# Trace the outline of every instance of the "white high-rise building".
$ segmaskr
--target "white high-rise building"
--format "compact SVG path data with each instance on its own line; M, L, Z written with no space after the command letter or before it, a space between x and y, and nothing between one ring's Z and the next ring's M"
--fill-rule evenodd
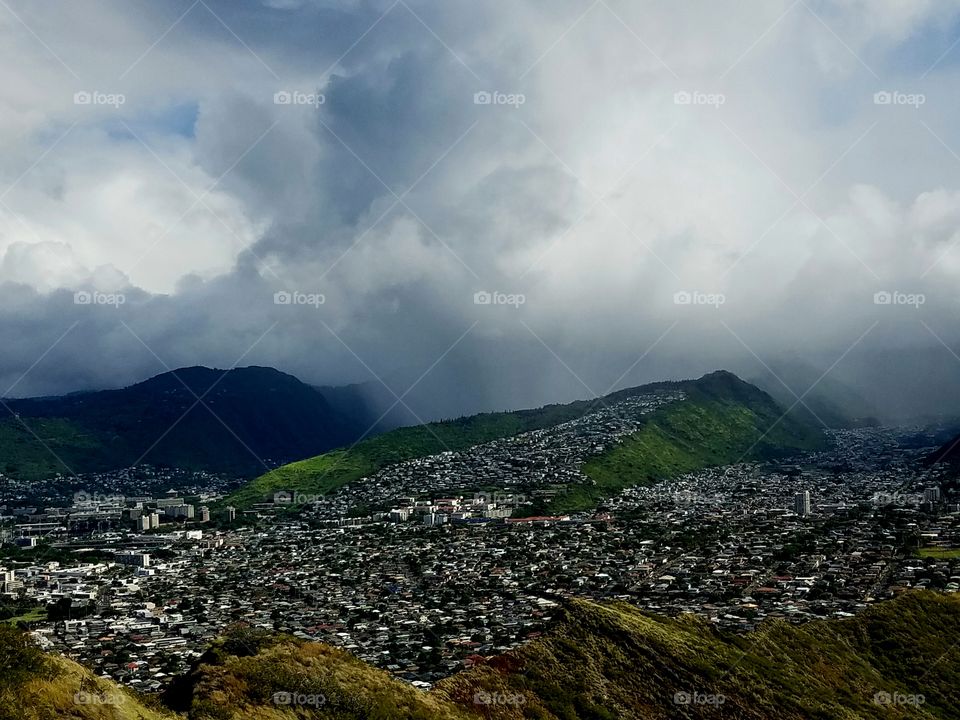
M145 568L150 566L150 555L146 553L136 552L123 552L116 555L117 561L122 564L131 565Z
M811 513L811 508L810 491L804 491L796 494L794 498L794 508L795 514L802 517L808 517Z
M389 514L389 518L391 522L404 522L408 520L410 516L410 510L406 508L400 508L396 509L392 509Z

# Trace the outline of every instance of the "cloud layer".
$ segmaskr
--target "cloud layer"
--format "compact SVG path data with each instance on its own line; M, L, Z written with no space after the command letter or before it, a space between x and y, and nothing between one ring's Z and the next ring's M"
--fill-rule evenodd
M936 357L943 377L960 376L957 276L960 272L960 138L956 124L959 2L586 2L449 3L432 0L206 2L100 2L54 6L12 1L0 17L0 394L23 395L122 385L178 365L271 364L316 383L333 384L382 378L400 393L423 376L410 398L431 415L561 400L651 379L799 360L856 383L877 356L892 357L889 380L902 385L915 356ZM495 293L478 305L477 292Z

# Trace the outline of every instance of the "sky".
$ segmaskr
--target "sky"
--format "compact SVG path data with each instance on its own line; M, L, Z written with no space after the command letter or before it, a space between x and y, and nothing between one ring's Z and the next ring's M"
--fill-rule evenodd
M649 380L695 376L722 367L782 385L800 399L822 378L845 382L889 415L946 412L960 405L960 125L960 1L836 1L430 0L139 0L39 3L0 1L0 396L14 397L123 386L175 367L270 365L315 384L380 383L431 417L588 397Z

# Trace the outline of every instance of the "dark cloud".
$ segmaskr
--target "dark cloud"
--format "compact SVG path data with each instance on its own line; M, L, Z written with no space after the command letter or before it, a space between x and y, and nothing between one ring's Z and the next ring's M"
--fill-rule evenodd
M5 54L30 70L0 74L0 144L8 188L0 206L0 387L21 395L123 385L178 365L270 364L322 385L381 379L400 395L432 367L408 398L416 413L429 417L563 400L651 379L690 376L724 366L754 375L768 365L803 362L855 387L889 416L950 409L960 398L960 338L954 327L960 197L955 180L955 62L922 66L924 43L957 7L851 4L828 15L843 44L806 9L784 3L703 3L683 9L613 2L585 11L580 3L456 4L278 0L260 3L211 2L182 15L191 5L96 3L84 17L16 6L59 59L14 24L0 26ZM124 94L120 106L73 103L77 91ZM74 292L123 293L124 304L75 304ZM320 97L312 103L275 103L278 91ZM277 291L324 301L275 304ZM925 367L923 388L909 380L916 367ZM476 304L478 291L505 301Z

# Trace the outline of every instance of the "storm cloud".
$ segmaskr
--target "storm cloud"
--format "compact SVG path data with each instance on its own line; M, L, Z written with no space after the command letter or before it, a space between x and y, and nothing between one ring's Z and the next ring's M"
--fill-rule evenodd
M0 395L21 396L125 385L174 366L271 365L319 385L381 380L407 399L420 415L438 416L572 399L654 379L691 376L725 366L748 376L800 363L847 382L888 415L947 412L960 401L960 334L956 325L960 259L960 130L957 125L960 2L729 2L637 3L624 0L482 3L419 0L28 3L8 0L0 22Z

